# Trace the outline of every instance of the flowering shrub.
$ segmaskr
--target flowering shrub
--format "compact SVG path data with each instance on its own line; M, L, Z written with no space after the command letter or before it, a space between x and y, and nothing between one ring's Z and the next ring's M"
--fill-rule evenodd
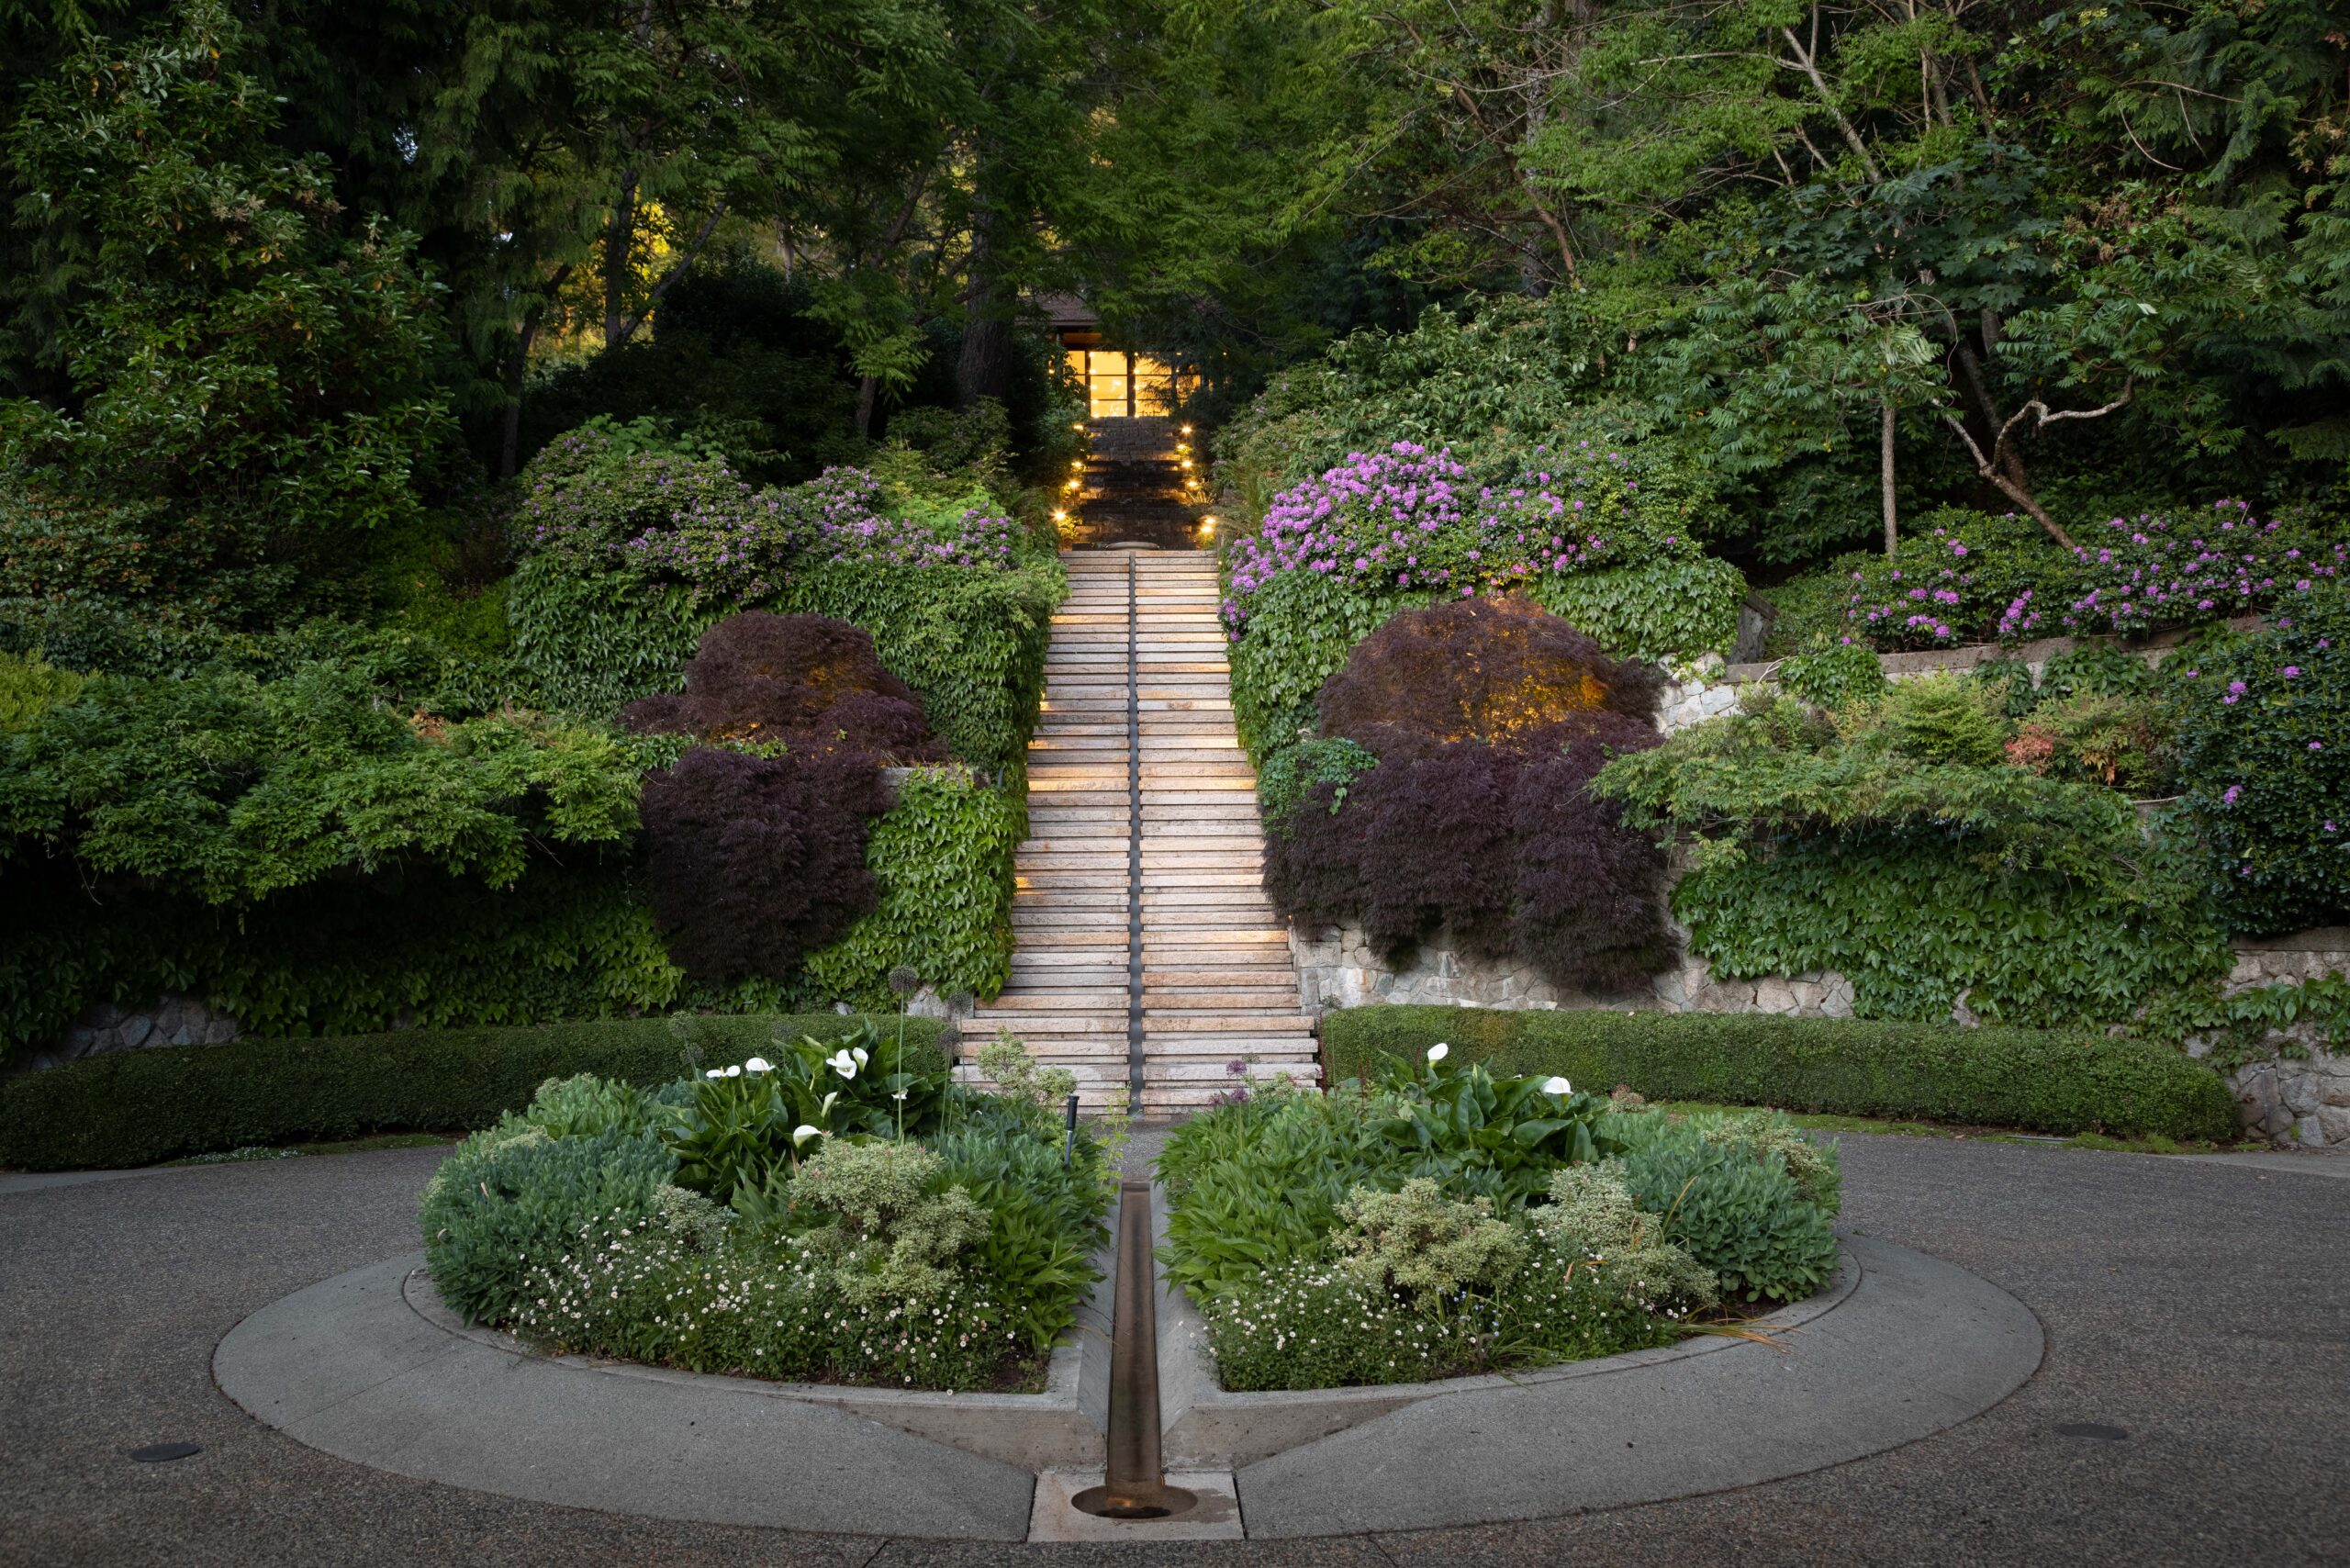
M1335 577L1374 593L1419 589L1465 597L1595 567L1629 554L1642 559L1682 544L1679 535L1653 530L1623 454L1586 441L1554 454L1537 448L1538 460L1550 463L1504 486L1479 485L1450 454L1402 441L1379 454L1361 454L1275 497L1257 531L1235 541L1226 558L1227 593L1221 613L1237 636L1247 622L1254 596L1282 573L1305 572Z
M2266 610L2338 581L2350 554L2350 543L2328 540L2304 520L2259 521L2246 501L2222 498L2199 521L2149 514L2109 521L2098 543L2078 550L2078 587L2053 618L2063 631L2141 633L2165 626L2195 624ZM2049 620L2051 595L2024 594L2001 617L2001 637L2027 635Z
M2165 666L2177 671L2177 754L2186 823L2200 848L2225 922L2234 931L2265 934L2350 920L2350 605L2339 588L2313 595L2269 630L2179 652Z
M1840 558L1833 569L1842 580L1841 633L1876 649L1947 646L1986 638L2002 608L2031 592L2028 586L2065 571L2061 554L2028 520L1943 509L1921 518L1897 558L1855 554Z
M893 510L879 480L866 469L836 468L791 489L753 490L720 458L630 444L605 429L583 428L555 439L532 462L515 526L522 546L581 577L616 574L632 582L682 586L693 604L711 600L754 603L772 597L796 567L818 562L1010 569L1019 527L975 495L958 508L902 498Z

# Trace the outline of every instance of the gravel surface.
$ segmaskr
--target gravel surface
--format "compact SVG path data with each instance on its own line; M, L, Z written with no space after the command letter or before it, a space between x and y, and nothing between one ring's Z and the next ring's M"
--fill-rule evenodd
M1303 1564L1707 1563L2350 1563L2350 1192L2343 1182L2299 1171L1964 1140L1846 1137L1846 1220L1853 1228L1946 1258L2004 1286L2038 1314L2049 1339L2045 1363L2025 1388L1982 1417L1905 1448L1805 1476L1712 1497L1502 1528L1312 1541L1186 1547L971 1547L680 1525L509 1500L362 1469L309 1450L244 1416L211 1383L211 1350L242 1316L298 1287L414 1247L415 1198L442 1150L413 1149L179 1170L142 1178L0 1192L0 1563L545 1562L586 1556L669 1563L958 1564L1030 1557ZM199 1455L163 1465L131 1462L129 1450L164 1440L203 1444ZM2061 1434L2081 1422L2122 1430L2120 1439Z

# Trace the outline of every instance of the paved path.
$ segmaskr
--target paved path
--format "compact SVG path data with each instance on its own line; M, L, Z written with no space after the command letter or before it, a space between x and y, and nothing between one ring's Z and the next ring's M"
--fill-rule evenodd
M1072 594L1055 619L1042 714L1028 754L1031 838L1019 848L1013 923L1018 944L1005 991L961 1026L967 1054L1009 1028L1041 1059L1070 1067L1090 1107L1123 1085L1151 1115L1199 1105L1231 1081L1225 1069L1236 1058L1312 1079L1315 1069L1311 1021L1302 1012L1285 929L1260 890L1263 845L1251 771L1235 734L1214 559L1199 554L1102 550L1068 555Z
M2350 1201L2341 1182L2288 1171L1960 1139L1847 1137L1848 1220L1863 1232L1935 1253L2001 1284L2035 1310L2048 1339L2042 1371L2009 1401L1973 1421L1904 1448L1807 1475L1707 1497L1528 1524L1324 1540L1157 1548L1151 1562L1357 1565L1837 1563L2342 1564L2350 1535ZM355 1467L310 1450L244 1417L210 1383L213 1347L241 1318L303 1285L414 1247L415 1198L441 1151L420 1149L178 1170L144 1178L0 1193L0 1562L7 1564L619 1561L901 1565L1006 1561L1108 1562L1113 1551L830 1538L638 1519L488 1496ZM160 1466L129 1462L129 1449L173 1439L205 1445L198 1457ZM2120 1440L2062 1434L2083 1422L2123 1429Z

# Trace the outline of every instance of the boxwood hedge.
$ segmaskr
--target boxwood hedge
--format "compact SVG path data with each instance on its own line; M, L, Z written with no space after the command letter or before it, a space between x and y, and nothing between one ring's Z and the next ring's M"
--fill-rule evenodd
M1415 1005L1378 1005L1339 1011L1324 1020L1324 1037L1334 1080L1363 1075L1379 1055L1414 1057L1440 1041L1502 1073L1557 1073L1595 1091L1624 1084L1651 1098L1768 1105L1793 1111L1927 1119L2065 1134L2092 1131L2204 1140L2231 1139L2240 1126L2236 1105L2215 1071L2168 1048L2087 1033L1749 1014L1631 1014L1601 1010L1516 1012Z
M588 1072L651 1086L702 1066L740 1061L780 1035L833 1039L851 1032L863 1018L830 1013L811 1015L687 1015L500 1028L431 1029L310 1039L253 1039L211 1047L177 1047L109 1054L39 1071L0 1084L0 1165L30 1170L124 1167L244 1146L348 1137L385 1130L460 1130L489 1125L503 1111L527 1101L545 1079ZM906 1038L944 1059L936 1020L907 1019Z

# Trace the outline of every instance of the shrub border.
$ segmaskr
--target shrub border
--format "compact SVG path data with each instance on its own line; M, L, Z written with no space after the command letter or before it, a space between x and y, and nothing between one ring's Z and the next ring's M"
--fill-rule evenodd
M416 1030L319 1038L249 1039L215 1047L185 1047L113 1053L61 1065L0 1083L0 1165L30 1170L128 1167L251 1145L353 1137L378 1131L471 1130L524 1104L544 1080L588 1072L651 1087L706 1064L738 1061L783 1034L832 1041L870 1018L894 1029L895 1015L828 1014L687 1014L515 1027ZM939 1020L906 1018L906 1037L945 1059Z
M1426 1005L1382 1004L1331 1012L1322 1023L1331 1081L1364 1075L1379 1056L1416 1057L1439 1041L1502 1073L1558 1073L1599 1091L1624 1084L1651 1098L1767 1105L1793 1111L1933 1120L2068 1135L2094 1131L2225 1142L2240 1131L2239 1109L2223 1080L2210 1067L2161 1046L2080 1032L1754 1014L1619 1013L1610 1010L1510 1011Z

